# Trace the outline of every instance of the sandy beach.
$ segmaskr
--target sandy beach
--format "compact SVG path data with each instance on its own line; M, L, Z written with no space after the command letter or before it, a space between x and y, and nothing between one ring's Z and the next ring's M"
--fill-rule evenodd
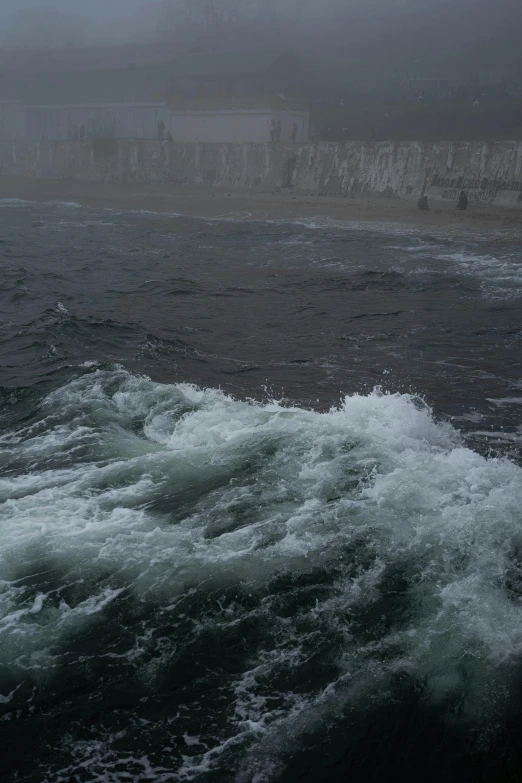
M0 198L17 198L25 200L46 201L52 200L73 201L85 206L170 213L208 217L248 212L254 217L271 219L321 216L348 220L396 222L436 227L447 226L467 228L522 228L522 211L474 204L464 213L457 210L454 204L432 202L429 213L419 211L415 203L395 199L348 199L323 196L309 196L293 192L268 193L211 189L207 186L184 186L167 184L82 182L63 179L36 179L21 177L0 177Z

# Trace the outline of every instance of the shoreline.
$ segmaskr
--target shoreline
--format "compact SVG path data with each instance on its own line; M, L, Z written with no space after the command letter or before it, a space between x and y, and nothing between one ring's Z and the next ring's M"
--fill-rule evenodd
M522 229L522 210L497 207L481 204L470 204L466 212L459 212L454 204L432 202L429 212L420 212L415 202L387 198L353 199L324 196L308 196L297 192L269 193L212 188L207 186L146 183L91 182L62 179L41 179L22 177L0 176L0 199L13 198L30 201L71 201L87 207L170 213L203 218L222 217L237 212L250 212L252 218L273 219L326 217L346 220L409 224L419 227L452 227L458 229Z

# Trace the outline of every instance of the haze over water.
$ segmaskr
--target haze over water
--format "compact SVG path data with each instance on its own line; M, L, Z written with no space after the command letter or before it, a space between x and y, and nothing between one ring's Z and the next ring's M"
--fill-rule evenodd
M522 629L522 539L521 404L522 262L518 232L428 233L406 226L321 220L262 221L245 212L212 220L5 200L0 202L1 306L0 717L6 751L0 763L0 780L30 783L165 781L309 782L414 775L421 780L518 780L519 771Z

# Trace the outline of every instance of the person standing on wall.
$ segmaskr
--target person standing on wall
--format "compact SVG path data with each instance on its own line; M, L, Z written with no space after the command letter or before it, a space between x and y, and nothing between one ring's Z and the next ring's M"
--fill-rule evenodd
M281 121L279 118L276 123L275 135L276 137L276 143L280 143L281 141L282 127Z
M270 132L271 142L274 143L276 134L276 124L274 118L272 117L270 121Z
M158 141L163 142L164 138L165 130L165 124L162 119L160 119L157 124L157 135Z

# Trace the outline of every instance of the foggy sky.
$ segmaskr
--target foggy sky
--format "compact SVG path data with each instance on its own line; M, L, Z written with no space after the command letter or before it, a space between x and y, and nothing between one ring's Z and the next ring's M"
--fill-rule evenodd
M287 24L269 27L260 45L289 45L316 57L318 64L331 60L337 60L337 70L377 64L381 70L415 68L426 75L443 74L448 70L463 72L475 68L514 65L522 71L522 52L519 32L522 25L522 0L388 0L237 0L251 19L261 9L276 11L279 18L288 11ZM156 40L166 30L176 30L176 25L169 27L163 23L158 11L162 0L0 0L0 46L62 46L68 41L82 45L121 43ZM37 16L29 38L10 33L9 19L19 11L34 9L53 8L68 15L86 19L88 24L80 23L73 35L62 31L61 40L52 24L44 31ZM223 46L245 47L245 34L238 28L231 28ZM203 15L199 13L199 30L184 29L182 35L198 37L206 34ZM248 47L257 43L262 25L251 29ZM221 0L229 7L235 0ZM293 12L299 8L304 12L294 16Z
M153 12L157 3L146 0L0 0L0 18L6 21L16 12L33 8L54 8L63 12L77 14L93 20L99 20L112 19L124 16L133 15L137 12L150 6Z
M0 0L0 17L5 23L15 12L35 8L52 8L72 14L77 14L90 19L98 21L110 20L134 15L138 13L144 13L149 9L151 14L155 14L161 0ZM323 12L333 10L348 9L352 6L363 5L367 7L373 5L386 5L390 6L407 4L413 2L418 6L423 3L431 4L434 0L322 0L318 3L313 0L297 0L308 7L308 12L314 15L314 10ZM275 7L281 8L285 7L285 0L276 0ZM274 0L266 0L267 5L274 8ZM296 0L286 0L287 4L295 4Z
M151 16L156 16L161 0L0 0L0 21L5 23L17 12L34 8L51 8L64 12L81 16L97 22L110 21L134 17L138 14L144 18L148 11ZM258 5L273 8L283 12L288 8L294 8L299 4L308 16L328 16L332 14L349 14L355 7L370 14L375 11L399 9L410 6L418 12L421 8L447 4L448 0L257 0ZM473 0L467 0L468 4L473 5ZM256 0L250 0L255 6Z

